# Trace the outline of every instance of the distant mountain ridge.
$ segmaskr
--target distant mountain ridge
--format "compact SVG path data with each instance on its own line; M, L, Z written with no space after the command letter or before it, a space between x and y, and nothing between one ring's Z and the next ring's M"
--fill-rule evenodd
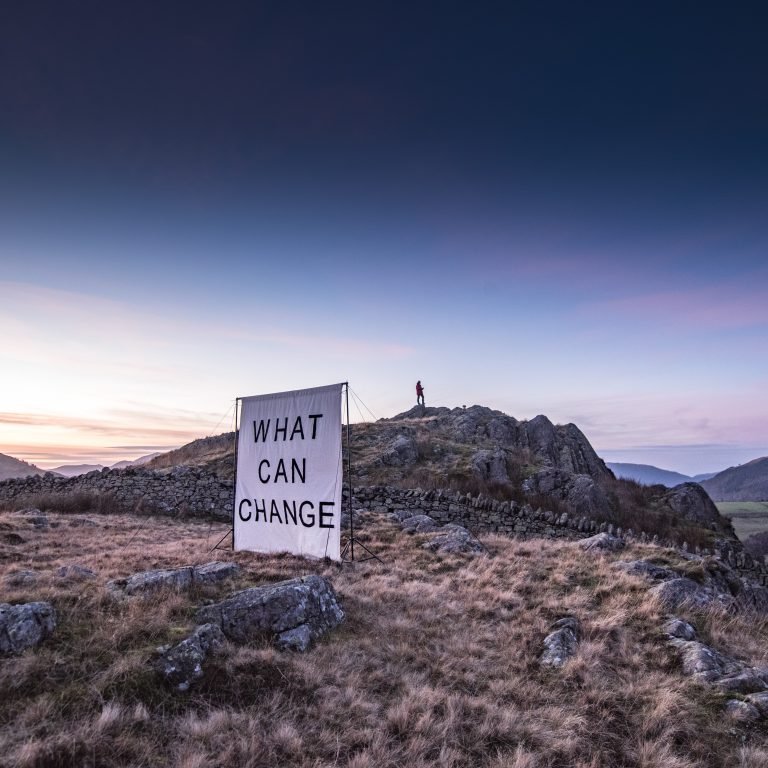
M700 483L715 501L763 501L768 500L768 457L761 457L739 466L729 468Z
M620 478L633 480L645 485L654 485L659 484L669 487L673 487L682 483L694 481L695 479L689 476L673 471L662 469L651 465L615 462L608 462L607 466Z
M105 465L97 464L73 464L71 465L64 465L48 470L55 473L60 474L66 477L72 477L88 473L92 471L99 471L104 469ZM110 465L110 469L123 469L132 466L139 466L149 462L161 454L158 452L146 455L133 460L122 460Z

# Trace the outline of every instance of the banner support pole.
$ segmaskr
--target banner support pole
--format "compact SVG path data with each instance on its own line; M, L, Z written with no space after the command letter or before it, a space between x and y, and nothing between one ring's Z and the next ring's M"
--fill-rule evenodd
M343 382L345 394L346 416L347 469L348 506L349 522L349 539L341 553L341 557L342 561L355 563L355 552L354 550L355 542L353 516L352 493L351 454L350 421L349 398L349 382ZM358 547L363 549L369 556L361 558L362 561L371 559L375 559L382 563L384 562L367 547L362 542L358 541ZM345 555L349 552L349 559L346 560Z
M235 536L234 538L235 515L235 508L237 488L238 439L239 425L239 406L241 398L237 397L235 401L235 418L234 441L234 463L233 480L232 503L232 508L231 527L230 531L221 538L211 551L218 549L226 537L231 534L232 538L232 543L231 548L234 552Z

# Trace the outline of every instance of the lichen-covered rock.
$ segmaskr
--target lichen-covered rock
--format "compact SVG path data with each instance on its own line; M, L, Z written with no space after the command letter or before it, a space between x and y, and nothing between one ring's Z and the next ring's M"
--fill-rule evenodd
M525 493L531 495L544 495L565 503L572 514L585 516L591 518L605 518L611 514L611 505L605 492L599 484L590 476L581 474L575 475L563 470L547 468L537 472L525 480L522 486Z
M162 588L182 590L190 588L194 584L213 584L234 576L239 572L239 567L235 563L219 562L213 562L202 565L196 566L190 566L174 569L160 569L137 573L125 579L113 580L106 585L113 592L129 595L152 592Z
M577 649L581 630L579 621L574 617L564 617L553 624L550 632L543 640L544 649L539 659L540 665L557 668L562 667L575 653Z
M433 518L427 515L420 514L404 519L401 524L402 529L408 533L424 533L436 531L440 526Z
M179 691L186 691L194 681L203 675L203 663L209 655L219 650L225 642L225 638L219 626L209 623L197 627L190 636L171 648L163 651L154 663L155 668L164 679Z
M312 632L310 628L306 623L299 626L280 633L276 638L275 643L279 650L291 650L299 652L305 652L311 644L312 638Z
M196 621L216 623L228 639L237 643L243 643L266 634L273 635L283 646L298 647L307 630L311 641L315 640L341 623L344 618L344 612L330 583L317 574L273 584L241 590L222 602L199 609ZM286 632L303 626L308 629L283 637Z
M56 628L56 614L54 609L48 602L32 602L18 605L0 604L0 654L17 654L28 648L34 647L51 635Z
M424 549L449 553L477 553L484 552L485 549L478 539L473 536L471 532L462 526L455 524L447 524L440 528L438 534L423 545Z
M623 540L615 536L603 532L579 541L579 546L586 551L617 551L624 548L625 544Z
M714 681L714 686L725 692L746 694L763 691L767 689L766 679L758 668L747 667L741 671L726 675Z

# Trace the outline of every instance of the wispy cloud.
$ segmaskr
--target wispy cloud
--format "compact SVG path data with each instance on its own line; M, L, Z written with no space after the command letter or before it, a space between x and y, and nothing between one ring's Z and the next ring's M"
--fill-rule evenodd
M583 305L582 311L590 315L597 315L603 318L626 318L646 324L709 330L750 328L768 325L768 277L760 275L749 285L727 285L692 288L683 286L663 291L623 297Z

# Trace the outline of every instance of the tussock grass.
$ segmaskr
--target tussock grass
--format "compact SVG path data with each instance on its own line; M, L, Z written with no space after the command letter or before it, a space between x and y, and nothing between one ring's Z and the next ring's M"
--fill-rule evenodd
M2 530L18 532L24 544L0 544L0 601L51 600L59 615L59 629L39 649L0 662L0 765L42 768L65 766L267 766L383 768L429 766L515 768L692 768L696 766L764 766L768 737L761 729L730 725L722 716L723 697L684 679L659 630L665 615L642 581L611 568L614 556L587 556L573 543L484 536L491 557L436 555L420 549L424 537L403 534L388 520L376 517L361 533L385 562L342 567L292 558L208 550L227 530L222 524L120 515L92 518L93 526L70 526L71 515L50 514L59 527L37 531L21 515L0 514ZM155 646L179 640L192 628L195 607L239 588L312 572L329 576L343 600L348 620L305 655L278 653L265 640L243 647L230 646L207 664L205 677L186 695L162 686L148 665ZM214 558L235 560L244 568L237 581L189 593L159 593L145 599L116 601L107 594L105 581L145 569L202 563ZM719 648L765 663L768 635L766 622L712 612L686 615ZM541 669L536 661L552 621L573 614L582 621L583 637L576 656L561 670ZM54 570L70 562L90 567L99 573L96 580L61 581ZM39 572L36 584L10 587L4 577L20 568ZM621 557L648 556L661 550L638 546Z

